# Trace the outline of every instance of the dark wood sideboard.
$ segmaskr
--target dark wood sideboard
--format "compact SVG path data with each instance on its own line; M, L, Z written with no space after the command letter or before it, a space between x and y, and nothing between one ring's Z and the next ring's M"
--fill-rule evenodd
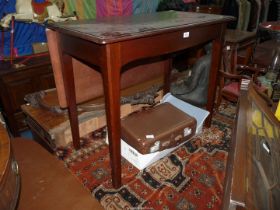
M43 56L41 57L34 57L25 62L23 66L18 68L12 67L2 67L5 65L0 65L0 101L2 108L2 113L6 121L11 132L14 136L18 136L21 131L27 129L27 126L25 122L25 116L21 110L20 106L25 103L24 98L26 94L55 87L52 68L51 65L50 60L48 56Z
M280 209L280 123L274 115L274 110L270 108L267 104L259 95L251 85L248 91L242 89L239 101L238 114L234 131L232 137L232 145L228 160L226 178L224 191L223 210L245 209L250 210L276 210Z

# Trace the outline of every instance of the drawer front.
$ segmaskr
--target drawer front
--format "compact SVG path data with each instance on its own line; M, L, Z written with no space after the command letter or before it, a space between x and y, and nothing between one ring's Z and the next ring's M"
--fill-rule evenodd
M12 74L7 75L2 79L6 94L5 94L9 101L10 102L9 109L16 111L20 111L20 106L25 103L24 98L26 94L55 87L55 84L52 69L50 65L27 69L23 71L16 72Z
M10 100L9 101L10 107L8 108L14 111L12 112L16 112L20 111L20 106L25 103L24 99L25 95L34 91L34 89L31 78L25 78L24 80L20 80L11 82L7 84L6 85L6 89L7 95L6 99Z

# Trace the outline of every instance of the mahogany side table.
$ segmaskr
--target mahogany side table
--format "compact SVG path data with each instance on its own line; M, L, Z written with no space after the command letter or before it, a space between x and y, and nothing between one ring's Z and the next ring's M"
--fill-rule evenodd
M211 72L209 80L208 101L206 108L211 112L206 122L206 126L210 126L213 111L217 79L217 73L219 67L225 29L228 22L234 20L233 17L217 15L186 12L168 11L151 14L117 17L110 17L93 20L84 20L55 23L48 25L50 29L55 30L58 34L60 47L59 51L63 59L62 71L64 84L65 89L74 144L77 150L79 147L79 134L77 116L77 111L72 60L71 58L74 57L90 66L97 67L102 74L106 107L106 112L112 173L112 184L116 188L121 187L121 165L120 142L120 79L122 70L128 65L136 65L139 60L155 57L160 57L164 60L171 60L171 54L178 51L211 41L213 41ZM164 89L167 93L169 89L169 80L171 65L170 61L165 70L165 84Z

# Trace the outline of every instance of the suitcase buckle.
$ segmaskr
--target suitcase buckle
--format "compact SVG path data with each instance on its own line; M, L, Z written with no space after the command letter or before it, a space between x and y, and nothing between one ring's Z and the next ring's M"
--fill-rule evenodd
M153 144L155 145L150 148L150 153L152 153L158 151L160 147L160 141L157 141Z
M192 133L192 129L188 127L184 129L184 137L185 137L191 134Z

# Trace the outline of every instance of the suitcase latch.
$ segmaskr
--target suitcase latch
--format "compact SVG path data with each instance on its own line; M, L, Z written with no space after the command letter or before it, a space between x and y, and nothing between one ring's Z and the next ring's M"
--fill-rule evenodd
M188 127L184 129L184 137L185 137L191 134L192 133L192 129Z
M156 141L152 147L150 149L150 153L152 153L158 151L160 147L160 141Z

